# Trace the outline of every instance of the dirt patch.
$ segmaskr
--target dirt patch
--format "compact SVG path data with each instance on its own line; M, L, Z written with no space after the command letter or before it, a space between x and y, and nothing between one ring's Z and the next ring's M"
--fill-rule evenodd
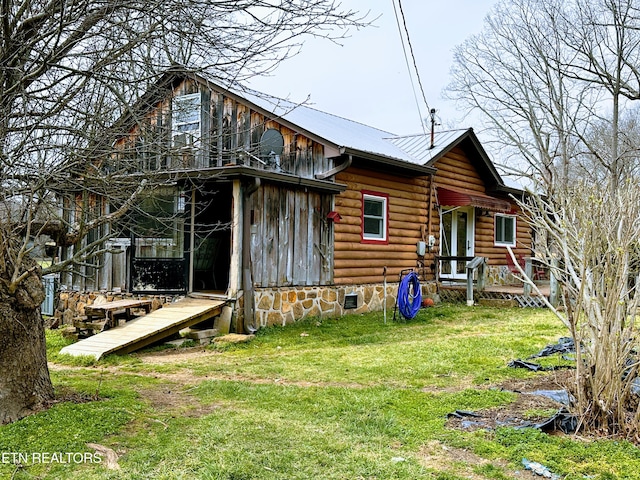
M533 377L525 379L510 379L498 385L501 389L518 393L523 392L529 392L541 390L551 390L566 389L567 386L575 384L575 370L568 369L554 371L547 373L540 373Z
M142 398L148 402L151 408L163 415L197 418L210 414L220 408L220 405L214 404L203 404L200 399L189 393L189 389L185 389L183 385L169 384L165 384L158 388L151 388L139 389L138 392Z
M556 413L563 409L566 405L557 399L551 398L545 394L552 392L559 392L566 389L573 380L574 371L562 370L546 374L542 374L528 379L509 380L502 383L497 388L518 394L516 400L508 405L471 412L452 412L447 422L447 427L472 431L480 429L494 429L501 426L516 427L528 427L542 424L548 420Z
M543 374L538 374L528 379L511 379L491 388L495 388L516 393L517 399L510 404L488 409L471 412L463 412L458 416L450 416L447 421L447 427L466 431L483 430L492 430L501 426L522 427L542 424L546 422L565 406L559 402L538 393L543 392L564 390L574 379L575 372L570 370L560 370ZM420 450L421 460L425 467L440 470L452 467L456 469L455 473L469 479L482 479L486 477L475 472L482 467L488 468L492 467L501 471L510 478L517 478L523 480L535 480L541 477L524 468L512 469L505 460L487 460L467 450L444 445L434 440ZM563 434L556 430L552 434Z
M424 467L438 471L449 471L453 468L456 475L461 475L468 479L475 480L482 480L488 478L484 475L480 475L474 472L477 468L490 465L512 478L517 478L521 480L530 480L541 479L525 469L517 470L509 468L507 462L503 460L488 460L477 455L470 451L465 449L447 446L438 441L434 440L429 442L420 449L419 456L419 460Z
M186 348L181 348L180 350L170 349L153 352L135 353L131 355L140 360L145 364L158 364L177 363L188 362L199 359L204 359L218 355L220 354L214 350L209 350L199 346L198 347Z
M54 400L53 398L47 406L48 408L58 403L62 403L69 402L78 404L91 402L100 400L99 395L95 394L91 394L73 391L66 388L57 387L56 390Z

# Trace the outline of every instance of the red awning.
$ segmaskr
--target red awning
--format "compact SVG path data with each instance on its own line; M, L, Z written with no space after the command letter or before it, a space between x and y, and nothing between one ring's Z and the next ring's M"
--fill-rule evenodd
M511 202L475 192L454 190L449 188L437 187L438 204L444 206L472 206L496 212L510 212L512 209Z

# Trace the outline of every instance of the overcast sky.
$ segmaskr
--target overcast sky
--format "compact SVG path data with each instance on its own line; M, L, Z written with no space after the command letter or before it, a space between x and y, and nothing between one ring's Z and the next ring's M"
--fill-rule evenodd
M398 134L421 133L420 117L428 117L428 109L420 99L418 111L394 13L393 0L342 0L343 7L365 12L370 11L370 18L378 17L374 26L350 33L350 38L343 39L341 47L325 40L308 39L298 55L280 65L270 77L254 79L251 83L252 87L265 93L299 102L309 97L314 108ZM442 92L449 82L453 48L471 35L480 31L485 17L498 0L401 0L421 79L430 108L435 108L444 127L474 127L478 132L482 128L471 118L462 121L463 112L456 111L452 102L442 99ZM413 74L414 86L419 97L417 82Z

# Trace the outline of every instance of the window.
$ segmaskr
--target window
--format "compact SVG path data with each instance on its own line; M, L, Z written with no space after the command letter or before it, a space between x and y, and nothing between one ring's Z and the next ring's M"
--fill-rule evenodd
M172 114L173 131L172 136L173 146L178 148L191 147L199 140L201 128L201 97L200 93L177 96L173 99Z
M516 217L512 215L508 215L496 214L494 218L495 231L494 242L496 246L516 246Z
M137 209L131 212L133 223L132 227L135 235L135 258L173 258L178 259L184 257L183 241L184 237L184 218L185 198L179 190L172 188L161 188L146 196L141 198Z
M387 242L388 202L388 196L383 194L363 193L362 203L363 207L362 224L362 237L363 241L378 242Z

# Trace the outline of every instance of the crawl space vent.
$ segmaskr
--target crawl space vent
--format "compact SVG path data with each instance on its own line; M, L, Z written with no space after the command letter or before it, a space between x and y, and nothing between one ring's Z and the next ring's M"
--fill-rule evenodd
M357 308L357 294L346 294L345 297L344 305L344 309L353 309Z

